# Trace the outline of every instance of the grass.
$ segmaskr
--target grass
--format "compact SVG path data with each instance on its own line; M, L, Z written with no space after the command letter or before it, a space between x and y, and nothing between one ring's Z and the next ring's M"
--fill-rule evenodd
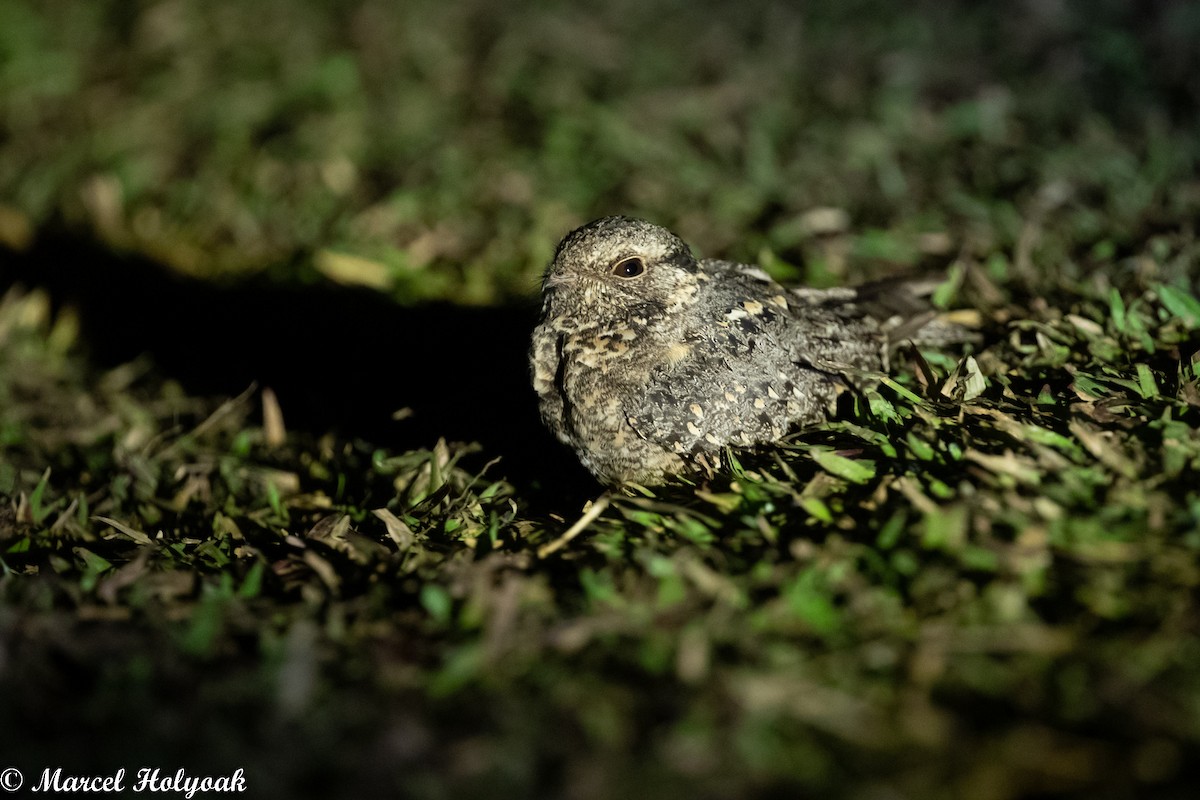
M101 773L147 765L226 775L241 766L255 795L550 796L1186 796L1195 777L1200 698L1200 311L1194 10L1180 2L1135 16L1119 2L1039 8L1035 25L965 3L906 12L869 4L747 9L602 6L273 3L37 4L0 5L0 237L16 287L0 303L0 656L2 758L31 777L48 765ZM557 467L553 444L521 434L533 392L499 391L481 355L432 324L455 308L527 299L558 237L578 220L619 210L673 226L701 252L757 262L782 277L826 285L904 270L947 270L939 303L982 313L984 340L968 352L906 352L878 390L847 400L838 419L765 452L743 454L729 475L583 503L601 488ZM186 324L219 338L220 302L252 284L261 308L303 286L334 305L346 285L405 304L412 341L396 342L363 322L323 351L290 350L273 322L216 341L261 353L340 412L294 428L295 391L201 392L192 356L162 356L173 327L139 328L157 293L62 305L71 288L36 289L56 269L108 269L119 286L126 255L226 288ZM490 421L472 443L454 441L452 419L424 416L429 399ZM124 256L52 264L44 242L65 238ZM104 341L131 331L158 360L107 358ZM398 435L370 395L382 392L420 430ZM361 351L381 354L369 376L338 375ZM560 539L591 508L588 527Z

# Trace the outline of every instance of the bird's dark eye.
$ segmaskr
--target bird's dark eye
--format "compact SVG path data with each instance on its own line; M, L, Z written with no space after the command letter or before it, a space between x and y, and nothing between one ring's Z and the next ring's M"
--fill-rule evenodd
M638 257L629 257L618 262L612 269L612 273L618 277L629 278L633 278L639 276L645 271L645 266L643 260Z

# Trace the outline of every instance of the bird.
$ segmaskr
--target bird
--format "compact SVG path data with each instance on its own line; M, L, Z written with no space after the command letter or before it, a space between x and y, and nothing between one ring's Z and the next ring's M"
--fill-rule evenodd
M542 307L529 352L532 380L543 422L601 483L657 486L677 475L719 468L725 448L742 449L774 444L797 429L830 419L840 393L861 388L887 367L894 342L918 335L928 326L937 337L936 315L921 295L931 287L897 282L827 289L785 288L758 267L716 259L696 259L688 245L671 231L642 219L613 215L589 222L564 236L542 278Z

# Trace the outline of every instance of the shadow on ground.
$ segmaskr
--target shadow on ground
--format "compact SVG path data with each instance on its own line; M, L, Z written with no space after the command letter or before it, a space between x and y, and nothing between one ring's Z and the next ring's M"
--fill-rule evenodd
M78 309L87 352L99 367L115 366L148 353L161 374L175 379L193 394L233 396L255 382L276 391L289 428L320 434L330 430L396 450L433 446L438 438L483 444L483 459L502 458L490 475L509 478L523 495L562 514L573 514L583 500L599 492L599 486L541 425L526 363L529 336L536 319L535 305L487 308L440 303L406 307L370 290L329 285L279 286L260 279L227 286L186 278L144 258L115 254L75 235L46 235L21 254L0 250L0 291L14 284L47 289L56 308L69 305ZM412 415L397 422L391 415L400 408L411 408Z

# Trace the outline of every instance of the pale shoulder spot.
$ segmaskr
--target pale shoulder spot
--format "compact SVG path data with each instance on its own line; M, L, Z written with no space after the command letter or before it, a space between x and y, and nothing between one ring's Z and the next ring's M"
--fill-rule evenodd
M757 316L762 314L764 310L764 307L762 303L755 300L747 300L742 303L742 306L748 314Z
M679 363L691 355L692 346L682 342L678 342L669 346L665 353L665 359L669 365L674 365Z
M738 306L728 310L725 317L730 321L735 321L748 318L750 314L746 309L740 306Z

